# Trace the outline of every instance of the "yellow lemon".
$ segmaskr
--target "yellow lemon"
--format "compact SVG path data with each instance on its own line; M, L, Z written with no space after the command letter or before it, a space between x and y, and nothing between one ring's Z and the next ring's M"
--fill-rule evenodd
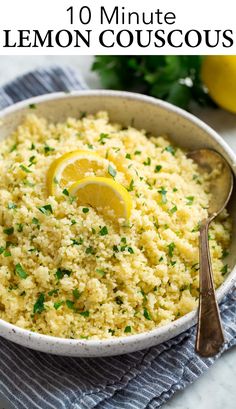
M236 113L236 55L229 56L206 56L203 61L202 70L202 79L204 83L208 89L210 95L215 102L220 106L225 109L234 113Z
M78 181L71 186L69 190L71 196L76 197L79 205L88 205L94 208L99 212L103 213L104 215L114 219L120 219L120 218L128 220L131 214L132 204L132 200L130 195L126 189L121 185L117 182L112 179L107 178L103 177L87 177Z
M47 176L47 182L48 194L55 195L59 186L60 189L67 188L72 184L77 181L87 176L90 176L90 173L94 174L99 171L103 174L109 176L108 170L109 168L109 161L101 157L96 153L87 151L79 150L75 150L77 151L70 152L63 155L54 161L52 163L48 171Z

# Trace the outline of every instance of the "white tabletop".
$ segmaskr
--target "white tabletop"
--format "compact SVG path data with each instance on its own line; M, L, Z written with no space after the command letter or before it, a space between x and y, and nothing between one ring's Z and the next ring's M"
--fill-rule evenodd
M177 393L168 403L163 406L163 409L232 409L236 407L236 349L234 348L227 352L211 367L207 373L183 391ZM95 73L90 73L90 68L92 61L92 57L84 56L80 56L76 57L72 56L67 57L55 56L34 56L30 57L20 56L12 57L0 56L0 85L20 74L39 66L58 64L70 65L80 70L84 77L88 85L92 88L101 88L98 78ZM217 110L203 110L199 109L195 113L219 132L236 153L236 115L232 115L226 112ZM0 409L8 409L9 406L0 400Z

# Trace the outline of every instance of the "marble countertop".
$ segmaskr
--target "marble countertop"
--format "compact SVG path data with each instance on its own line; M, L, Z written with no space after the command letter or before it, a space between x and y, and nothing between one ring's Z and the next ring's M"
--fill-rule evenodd
M163 409L228 409L234 409L236 406L236 347L227 352L202 376L193 384L188 387L183 391L177 393L168 403L163 406ZM0 85L20 74L39 66L45 66L56 64L70 65L80 70L90 88L101 88L98 78L95 73L91 73L90 68L92 61L92 56L68 56L64 57L60 56L13 56L15 57L0 56ZM217 115L214 110L203 110L199 109L194 113L218 131L236 153L236 116L223 111L217 111ZM10 409L10 405L0 401L0 409Z

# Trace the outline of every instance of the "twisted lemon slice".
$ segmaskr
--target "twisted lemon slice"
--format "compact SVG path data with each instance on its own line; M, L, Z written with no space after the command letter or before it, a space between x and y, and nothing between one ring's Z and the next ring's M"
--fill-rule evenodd
M130 216L132 207L132 203L131 196L124 187L112 179L103 177L87 177L78 181L72 185L69 189L70 195L76 197L79 205L88 205L94 208L100 212L114 219L124 219L128 220Z
M104 159L94 152L85 151L81 150L75 150L77 151L70 152L63 155L59 158L52 162L47 174L47 185L49 195L54 195L58 192L58 186L60 189L67 188L72 184L77 181L87 176L90 176L89 173L96 173L97 171L101 171L106 175L109 163L109 160Z

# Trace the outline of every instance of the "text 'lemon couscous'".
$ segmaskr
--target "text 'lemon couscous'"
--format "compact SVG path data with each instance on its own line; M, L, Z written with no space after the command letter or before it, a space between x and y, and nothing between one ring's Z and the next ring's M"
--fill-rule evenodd
M199 221L206 217L209 198L207 177L199 174L197 167L182 150L172 145L166 137L154 137L132 127L123 129L120 125L110 123L107 113L101 112L93 116L84 116L80 119L69 118L65 123L52 124L34 115L29 115L13 134L0 144L1 173L0 178L0 318L23 328L45 334L68 338L106 338L140 333L168 323L189 312L197 306L199 281L198 277L199 261L198 251ZM124 198L122 209L112 211L109 195L102 193L103 210L78 201L80 184L73 190L69 184L70 174L64 175L64 182L60 184L55 176L68 156L62 156L70 152L83 152L83 177L96 182L106 178L108 187ZM231 226L226 210L211 225L209 237L215 284L220 286L228 269L223 260L229 244ZM111 209L104 212L106 200ZM77 183L72 177L71 182Z

